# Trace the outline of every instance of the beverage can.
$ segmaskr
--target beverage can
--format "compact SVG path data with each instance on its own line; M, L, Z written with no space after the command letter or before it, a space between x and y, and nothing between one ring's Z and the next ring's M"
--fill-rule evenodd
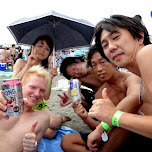
M71 99L73 103L76 99L77 101L77 103L75 104L82 103L81 93L79 80L77 79L72 79L70 80L70 84L71 98Z
M22 91L22 84L20 80L21 79L4 79L1 85L2 93L7 102L7 104L8 108L7 108L6 112L8 116L14 116L22 114L24 110L23 94Z

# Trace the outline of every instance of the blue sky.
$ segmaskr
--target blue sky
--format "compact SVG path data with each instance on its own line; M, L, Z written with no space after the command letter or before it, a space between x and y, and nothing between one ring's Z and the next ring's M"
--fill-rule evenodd
M16 42L6 27L7 26L11 23L21 18L26 17L30 17L39 15L43 14L52 10L56 11L65 15L73 17L87 20L93 24L96 25L96 23L100 21L103 17L108 17L113 14L120 14L127 15L131 17L132 17L137 14L139 14L142 16L144 24L145 24L150 34L152 35L152 19L150 13L151 15L152 7L152 1L146 0L142 1L136 0L125 0L127 1L117 0L113 1L113 0L104 1L100 0L75 0L77 1L69 0L44 0L40 1L36 0L22 0L24 1L18 0L6 0L1 2L0 17L1 22L0 25L0 44L11 44Z

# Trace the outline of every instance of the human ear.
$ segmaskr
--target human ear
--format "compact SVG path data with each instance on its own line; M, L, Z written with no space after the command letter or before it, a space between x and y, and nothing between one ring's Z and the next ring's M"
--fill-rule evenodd
M138 39L139 43L142 44L143 44L144 38L144 32L141 31L140 33L141 37L142 38Z
M76 63L80 63L81 61L79 59L75 59Z

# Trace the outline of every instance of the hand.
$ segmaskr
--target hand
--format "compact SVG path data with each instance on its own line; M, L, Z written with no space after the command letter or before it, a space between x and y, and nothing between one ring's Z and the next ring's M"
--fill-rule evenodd
M9 115L8 117L6 112L5 112L9 106L7 105L7 101L6 100L3 96L2 92L0 90L0 118L3 118L7 120L9 119ZM25 97L23 101L25 103L23 104L28 104L27 98L26 100Z
M52 77L52 78L56 76L57 76L57 68L53 68L53 66L50 70L50 77Z
M36 135L34 131L38 123L38 121L35 121L32 126L30 131L26 134L25 135L23 141L23 152L33 152L35 149L36 151L35 146L36 141L37 143L36 139Z
M111 100L109 98L106 91L106 87L104 90L103 88L102 95L103 99L97 99L93 101L93 105L89 111L88 116L90 116L90 117L98 119L98 120L106 122L110 124L112 123L112 117L113 115L117 110L115 106Z
M101 138L101 134L96 128L95 130L91 132L88 136L87 145L89 148L89 150L93 151L97 151L98 149L99 143L100 145Z
M33 46L32 45L32 50L30 56L28 58L27 64L31 65L29 66L38 65L39 63L37 54L37 50L33 48L35 47Z
M71 99L68 97L66 93L63 93L63 96L59 94L58 95L60 98L60 106L66 106L71 103Z
M78 101L74 101L72 104L72 106L76 114L83 119L86 119L88 116L88 114L86 110L83 106L83 105L79 103L77 106L76 102Z
M3 118L8 120L9 118L6 113L5 111L7 110L7 102L3 96L1 90L0 93L0 118Z

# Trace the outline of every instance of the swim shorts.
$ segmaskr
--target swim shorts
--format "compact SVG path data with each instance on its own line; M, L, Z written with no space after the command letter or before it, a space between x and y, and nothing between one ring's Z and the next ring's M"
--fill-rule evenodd
M7 59L0 59L0 63L9 63L9 60Z
M92 102L95 98L95 93L92 91L87 89L81 88L81 92L84 97L85 97L85 100L91 108L92 105Z

